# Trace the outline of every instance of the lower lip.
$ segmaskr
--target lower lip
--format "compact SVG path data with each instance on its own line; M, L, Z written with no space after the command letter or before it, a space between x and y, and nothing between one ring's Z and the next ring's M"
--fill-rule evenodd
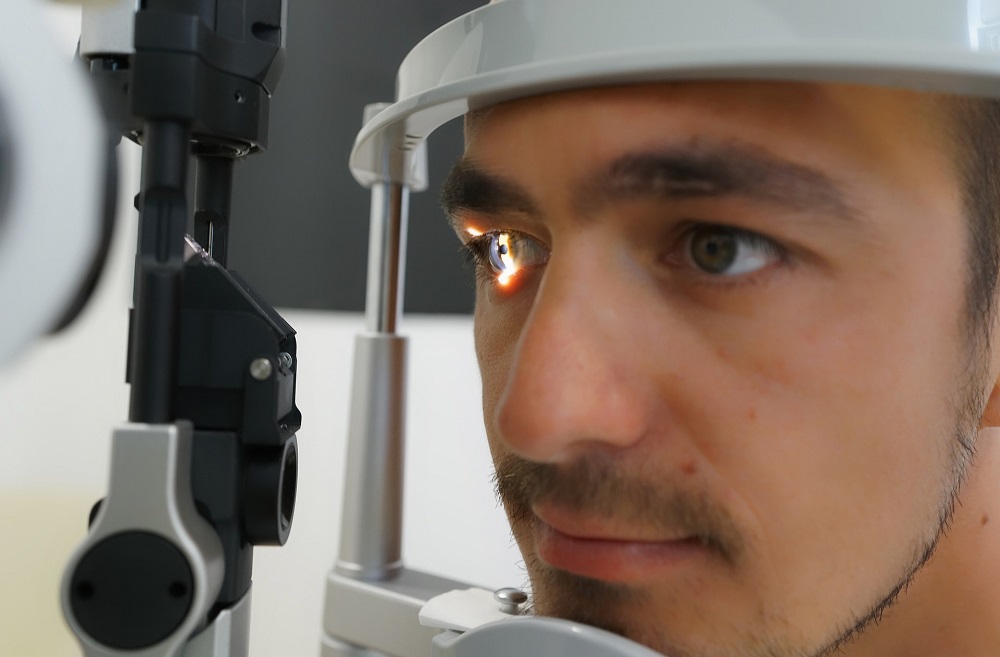
M573 574L606 582L627 584L648 581L651 576L662 575L667 571L690 566L693 559L705 556L709 550L696 538L673 541L653 542L580 538L563 534L540 520L536 522L535 545L538 557L549 566Z

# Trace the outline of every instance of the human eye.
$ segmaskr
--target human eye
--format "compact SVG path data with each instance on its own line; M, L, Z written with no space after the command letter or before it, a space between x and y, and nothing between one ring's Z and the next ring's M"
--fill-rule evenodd
M546 263L550 252L536 240L524 234L509 230L497 230L475 235L463 245L474 262L478 279L493 282L504 287L520 272Z
M682 242L684 264L712 277L735 277L752 274L787 258L786 250L772 240L757 233L731 227L715 225L701 225L690 229Z

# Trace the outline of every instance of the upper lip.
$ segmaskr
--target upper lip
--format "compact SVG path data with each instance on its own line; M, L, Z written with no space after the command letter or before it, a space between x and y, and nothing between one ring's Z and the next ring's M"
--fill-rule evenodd
M680 532L669 534L644 528L625 525L605 516L583 514L558 506L539 503L532 506L535 516L543 523L560 534L579 540L609 541L641 543L662 543L685 540L691 538L691 534Z

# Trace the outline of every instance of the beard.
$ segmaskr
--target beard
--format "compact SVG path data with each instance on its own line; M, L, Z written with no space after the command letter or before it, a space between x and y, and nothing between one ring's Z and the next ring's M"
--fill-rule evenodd
M497 494L509 518L513 534L521 546L533 593L531 612L588 624L629 638L671 657L824 657L834 654L877 624L930 558L949 525L964 477L972 461L980 408L979 400L967 400L958 419L955 437L946 449L948 468L941 481L938 511L916 536L906 537L911 547L908 560L896 564L895 576L886 575L890 585L868 593L869 604L859 614L856 609L833 609L828 630L823 636L807 639L789 632L790 622L779 614L768 617L755 628L739 627L720 618L716 643L709 647L693 648L679 636L670 636L657 620L637 621L649 601L649 593L636 587L596 580L553 569L524 547L535 530L534 504L544 503L637 526L662 529L668 535L694 536L712 555L735 571L751 552L742 529L727 509L706 493L679 488L668 480L650 482L625 473L610 457L590 453L573 462L557 465L530 462L506 453L495 458Z

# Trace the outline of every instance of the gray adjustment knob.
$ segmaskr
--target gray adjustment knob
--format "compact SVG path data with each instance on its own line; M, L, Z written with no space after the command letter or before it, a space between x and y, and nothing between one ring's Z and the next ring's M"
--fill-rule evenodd
M259 358L252 361L249 368L250 374L255 380L262 381L266 380L271 377L273 371L273 367L270 360L266 358Z
M494 592L494 597L500 606L500 610L504 613L515 615L519 614L519 609L520 605L526 602L528 598L527 594L520 589L509 587L499 589Z

